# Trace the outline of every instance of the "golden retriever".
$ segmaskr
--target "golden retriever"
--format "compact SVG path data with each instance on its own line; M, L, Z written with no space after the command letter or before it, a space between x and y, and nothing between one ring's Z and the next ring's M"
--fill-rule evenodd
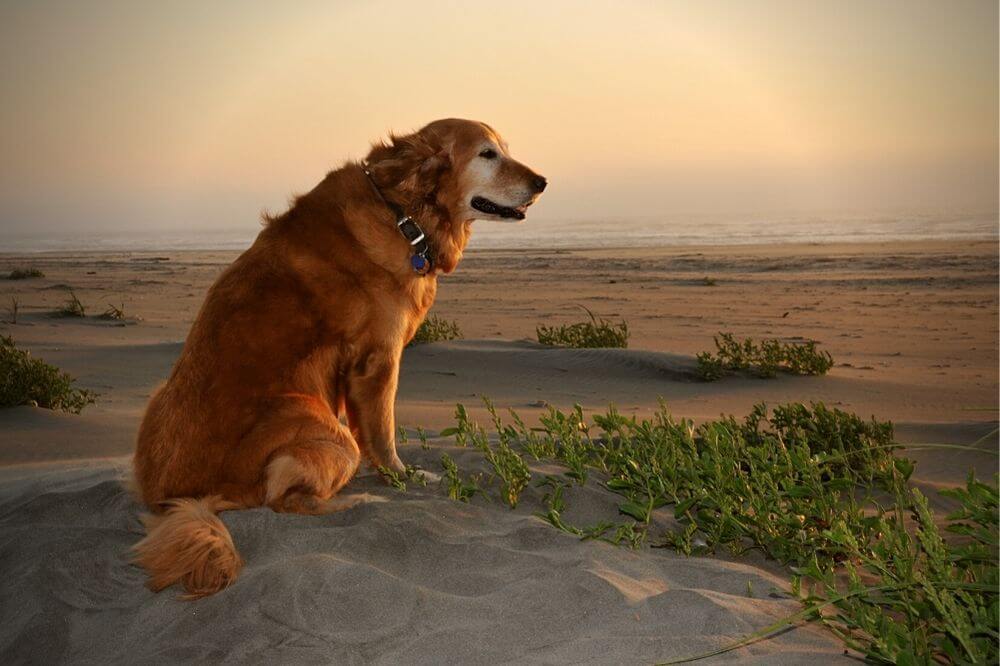
M179 581L190 599L212 594L234 582L243 564L218 511L267 505L275 511L318 514L344 510L371 496L336 496L357 471L361 458L396 471L405 469L395 449L394 405L401 355L434 301L438 274L452 272L463 255L474 219L520 219L545 188L547 180L511 157L506 143L492 128L480 122L448 118L431 123L416 133L373 145L364 163L350 162L330 173L312 191L295 199L287 213L269 219L253 244L226 269L210 289L168 380L151 398L139 430L134 461L136 487L152 514L144 518L148 535L135 547L136 561L148 571L150 588L158 591Z

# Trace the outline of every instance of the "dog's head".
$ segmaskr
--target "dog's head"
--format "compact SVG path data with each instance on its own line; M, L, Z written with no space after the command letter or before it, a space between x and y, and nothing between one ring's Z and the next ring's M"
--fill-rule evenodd
M524 219L526 210L540 195L547 185L546 179L510 156L506 142L489 126L480 122L456 119L434 121L412 135L391 137L391 143L375 145L368 157L372 172L380 183L386 183L411 204L430 204L442 209L450 220L458 222L485 219L520 221Z

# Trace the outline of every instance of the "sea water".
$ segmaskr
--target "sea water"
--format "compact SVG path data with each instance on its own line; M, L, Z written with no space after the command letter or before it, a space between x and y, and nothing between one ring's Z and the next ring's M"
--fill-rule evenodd
M928 240L999 240L997 214L923 214L919 215L827 215L791 216L757 215L649 217L645 218L561 219L531 218L520 224L485 221L476 221L469 249L545 249L808 243L884 242ZM195 226L183 229L100 232L0 233L0 252L89 251L239 250L248 247L260 229L258 224L224 229Z

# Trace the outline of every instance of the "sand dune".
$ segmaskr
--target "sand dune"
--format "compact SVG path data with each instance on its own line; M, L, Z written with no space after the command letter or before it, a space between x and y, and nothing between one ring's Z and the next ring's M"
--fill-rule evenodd
M207 660L231 663L645 663L716 648L799 608L796 601L768 596L771 589L784 589L784 577L753 559L687 558L664 550L631 551L600 542L582 542L550 527L530 514L540 508L540 491L529 488L516 512L497 502L457 503L431 488L394 491L369 475L351 484L391 499L326 517L299 517L262 509L222 514L247 565L235 586L194 604L177 601L172 591L156 595L143 588L143 574L124 560L140 533L136 505L118 483L128 462L123 460L30 472L10 467L0 474L0 552L7 580L0 593L0 657L6 663L62 663L85 662L175 663ZM730 655L723 662L795 664L841 659L842 647L833 637L808 627ZM611 495L582 491L570 497L577 515L614 512ZM408 450L408 459L433 468L445 444L436 442L430 451ZM449 448L464 469L476 469L476 454Z

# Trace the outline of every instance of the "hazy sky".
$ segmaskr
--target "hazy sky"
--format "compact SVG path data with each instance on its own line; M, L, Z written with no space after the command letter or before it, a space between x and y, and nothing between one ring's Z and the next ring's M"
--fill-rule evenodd
M998 3L994 0L905 0L601 2L203 2L26 1L0 3L0 231L254 227L261 209L282 209L289 194L307 190L346 158L356 158L389 129L410 130L438 117L465 117L486 120L508 138L513 154L549 177L551 185L532 217L554 219L728 213L996 211L998 171Z

